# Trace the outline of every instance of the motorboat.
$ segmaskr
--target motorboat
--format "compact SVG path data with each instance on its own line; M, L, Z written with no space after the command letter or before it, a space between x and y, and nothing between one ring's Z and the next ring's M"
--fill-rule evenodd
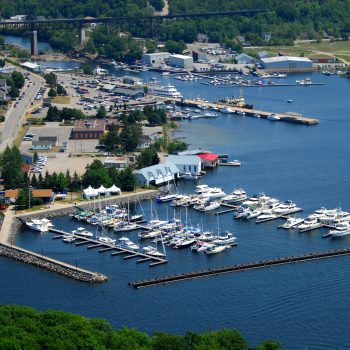
M300 218L290 217L292 218L288 218L284 224L280 226L281 228L286 229L290 229L298 227L300 224L304 222L304 219Z
M77 238L72 235L68 234L69 235L64 235L63 240L63 242L68 243L73 243L76 239Z
M243 206L236 211L235 211L233 215L234 219L241 219L245 217L249 214L251 210L249 206L243 205Z
M235 113L235 110L232 109L228 107L224 107L226 108L222 108L221 107L220 112L226 114L231 114Z
M238 110L237 109L236 114L240 115L245 116L245 112L243 111Z
M139 245L136 244L129 239L130 238L124 237L120 237L118 241L118 247L126 249L134 250L138 250L139 249Z
M227 245L221 245L215 246L217 245L212 245L208 247L207 247L204 252L209 255L219 253L231 247Z
M181 249L186 248L192 246L195 241L195 239L191 238L185 238L179 241L172 247L176 249Z
M275 114L272 114L268 115L267 119L269 120L276 121L280 120L281 118Z
M236 242L237 238L232 235L234 234L227 232L224 233L219 235L216 239L212 241L213 244L218 245L231 245L236 244Z
M177 198L177 195L172 194L168 193L169 194L161 194L156 197L156 201L159 203L162 203L171 201Z
M127 221L124 225L118 226L116 226L112 229L116 232L125 232L137 230L139 229L139 225L135 223L127 223Z
M138 236L141 240L145 239L149 239L157 237L162 235L162 231L161 231L157 229L151 231L143 232L139 233Z
M182 176L181 174L181 179L188 180L196 180L200 177L197 175L193 175L192 173L188 172L186 174L185 172Z
M316 210L313 214L309 215L309 218L317 218L317 219L321 217L329 211L329 210L323 207L320 207L322 208Z
M237 160L232 160L234 161L228 161L226 164L230 166L236 166L238 167L242 165L241 161Z
M110 245L114 245L116 241L116 239L113 239L109 237L103 236L99 237L98 236L97 241L98 241L102 243L104 243Z
M228 195L222 198L222 201L225 203L236 203L241 202L247 199L247 195L245 191L242 189L239 189L235 190Z
M209 246L213 246L213 244L206 242L202 241L198 241L192 245L190 250L198 253L206 250Z
M320 225L318 220L314 218L315 219L310 218L306 218L303 223L301 223L298 227L299 231L308 230L310 230L318 228Z
M75 235L86 237L93 237L93 233L92 233L88 231L83 227L79 227L76 229L71 231L72 234Z
M286 201L286 202L279 204L274 208L274 212L277 214L284 214L292 212L294 212L300 209L300 208L297 207L296 204L291 201Z
M206 112L203 116L206 118L215 118L219 115L217 113L213 112Z
M218 209L220 207L220 203L217 201L211 201L209 202L205 202L202 204L195 206L194 209L201 211L209 211Z
M149 89L152 94L156 96L167 97L177 98L181 98L183 97L182 95L173 85L169 84L165 86L160 86L156 84L149 84Z
M262 214L262 212L260 210L256 209L250 209L243 218L244 219L249 220L255 218L256 218Z
M151 246L146 246L142 248L143 252L148 255L156 257L163 258L167 256L165 254L158 251L155 247Z

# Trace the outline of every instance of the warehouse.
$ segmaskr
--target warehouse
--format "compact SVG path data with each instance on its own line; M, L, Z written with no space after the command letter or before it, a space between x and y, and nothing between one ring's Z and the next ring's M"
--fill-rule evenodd
M174 54L169 57L169 65L173 67L188 69L192 69L193 67L193 57L182 55Z
M160 66L169 58L170 54L171 53L165 52L159 52L157 53L143 54L142 57L142 63L143 65L152 66Z
M263 58L260 61L263 69L276 70L294 70L298 71L307 70L312 70L313 64L311 60L307 58L303 57L278 56L277 57Z

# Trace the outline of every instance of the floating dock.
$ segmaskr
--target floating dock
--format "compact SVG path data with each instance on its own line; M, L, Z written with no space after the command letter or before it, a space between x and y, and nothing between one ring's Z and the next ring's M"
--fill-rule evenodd
M161 264L167 263L167 260L164 258L157 257L146 254L136 251L119 247L115 245L110 244L98 241L94 239L72 234L58 229L50 228L50 231L56 234L54 237L56 239L59 234L63 239L63 236L68 235L72 236L79 241L74 244L78 246L86 244L90 244L86 249L91 249L101 247L98 253L102 253L108 251L112 251L111 256L119 255L124 254L130 254L126 256L125 255L124 259L128 259L137 257L141 257L142 259L137 261L138 263L140 262L153 260L154 262L149 264L150 267L155 266Z
M195 271L186 273L178 274L151 279L132 282L128 284L136 289L160 285L164 285L168 283L172 283L181 281L194 279L236 272L241 272L256 269L302 262L312 261L329 258L350 255L350 248L340 250L334 250L322 252L311 253L298 256L292 256L281 258L240 264L210 269Z

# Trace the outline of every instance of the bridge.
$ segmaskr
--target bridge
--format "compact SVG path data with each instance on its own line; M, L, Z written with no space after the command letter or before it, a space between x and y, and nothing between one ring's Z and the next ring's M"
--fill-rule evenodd
M222 12L209 12L186 14L173 14L158 16L129 16L113 17L91 18L55 19L32 20L18 21L0 21L0 30L15 31L32 31L31 42L31 55L38 55L38 30L76 29L79 29L79 38L80 44L83 44L85 40L85 30L84 25L91 24L115 24L146 21L149 22L150 28L153 28L153 21L184 19L220 17L224 16L251 15L264 12L266 10L257 9L253 10L228 11Z

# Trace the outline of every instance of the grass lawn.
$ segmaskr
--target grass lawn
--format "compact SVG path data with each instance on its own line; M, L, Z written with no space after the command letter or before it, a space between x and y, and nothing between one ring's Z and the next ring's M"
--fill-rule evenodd
M53 98L52 99L52 103L63 104L69 104L70 102L70 97L68 96L57 96Z

